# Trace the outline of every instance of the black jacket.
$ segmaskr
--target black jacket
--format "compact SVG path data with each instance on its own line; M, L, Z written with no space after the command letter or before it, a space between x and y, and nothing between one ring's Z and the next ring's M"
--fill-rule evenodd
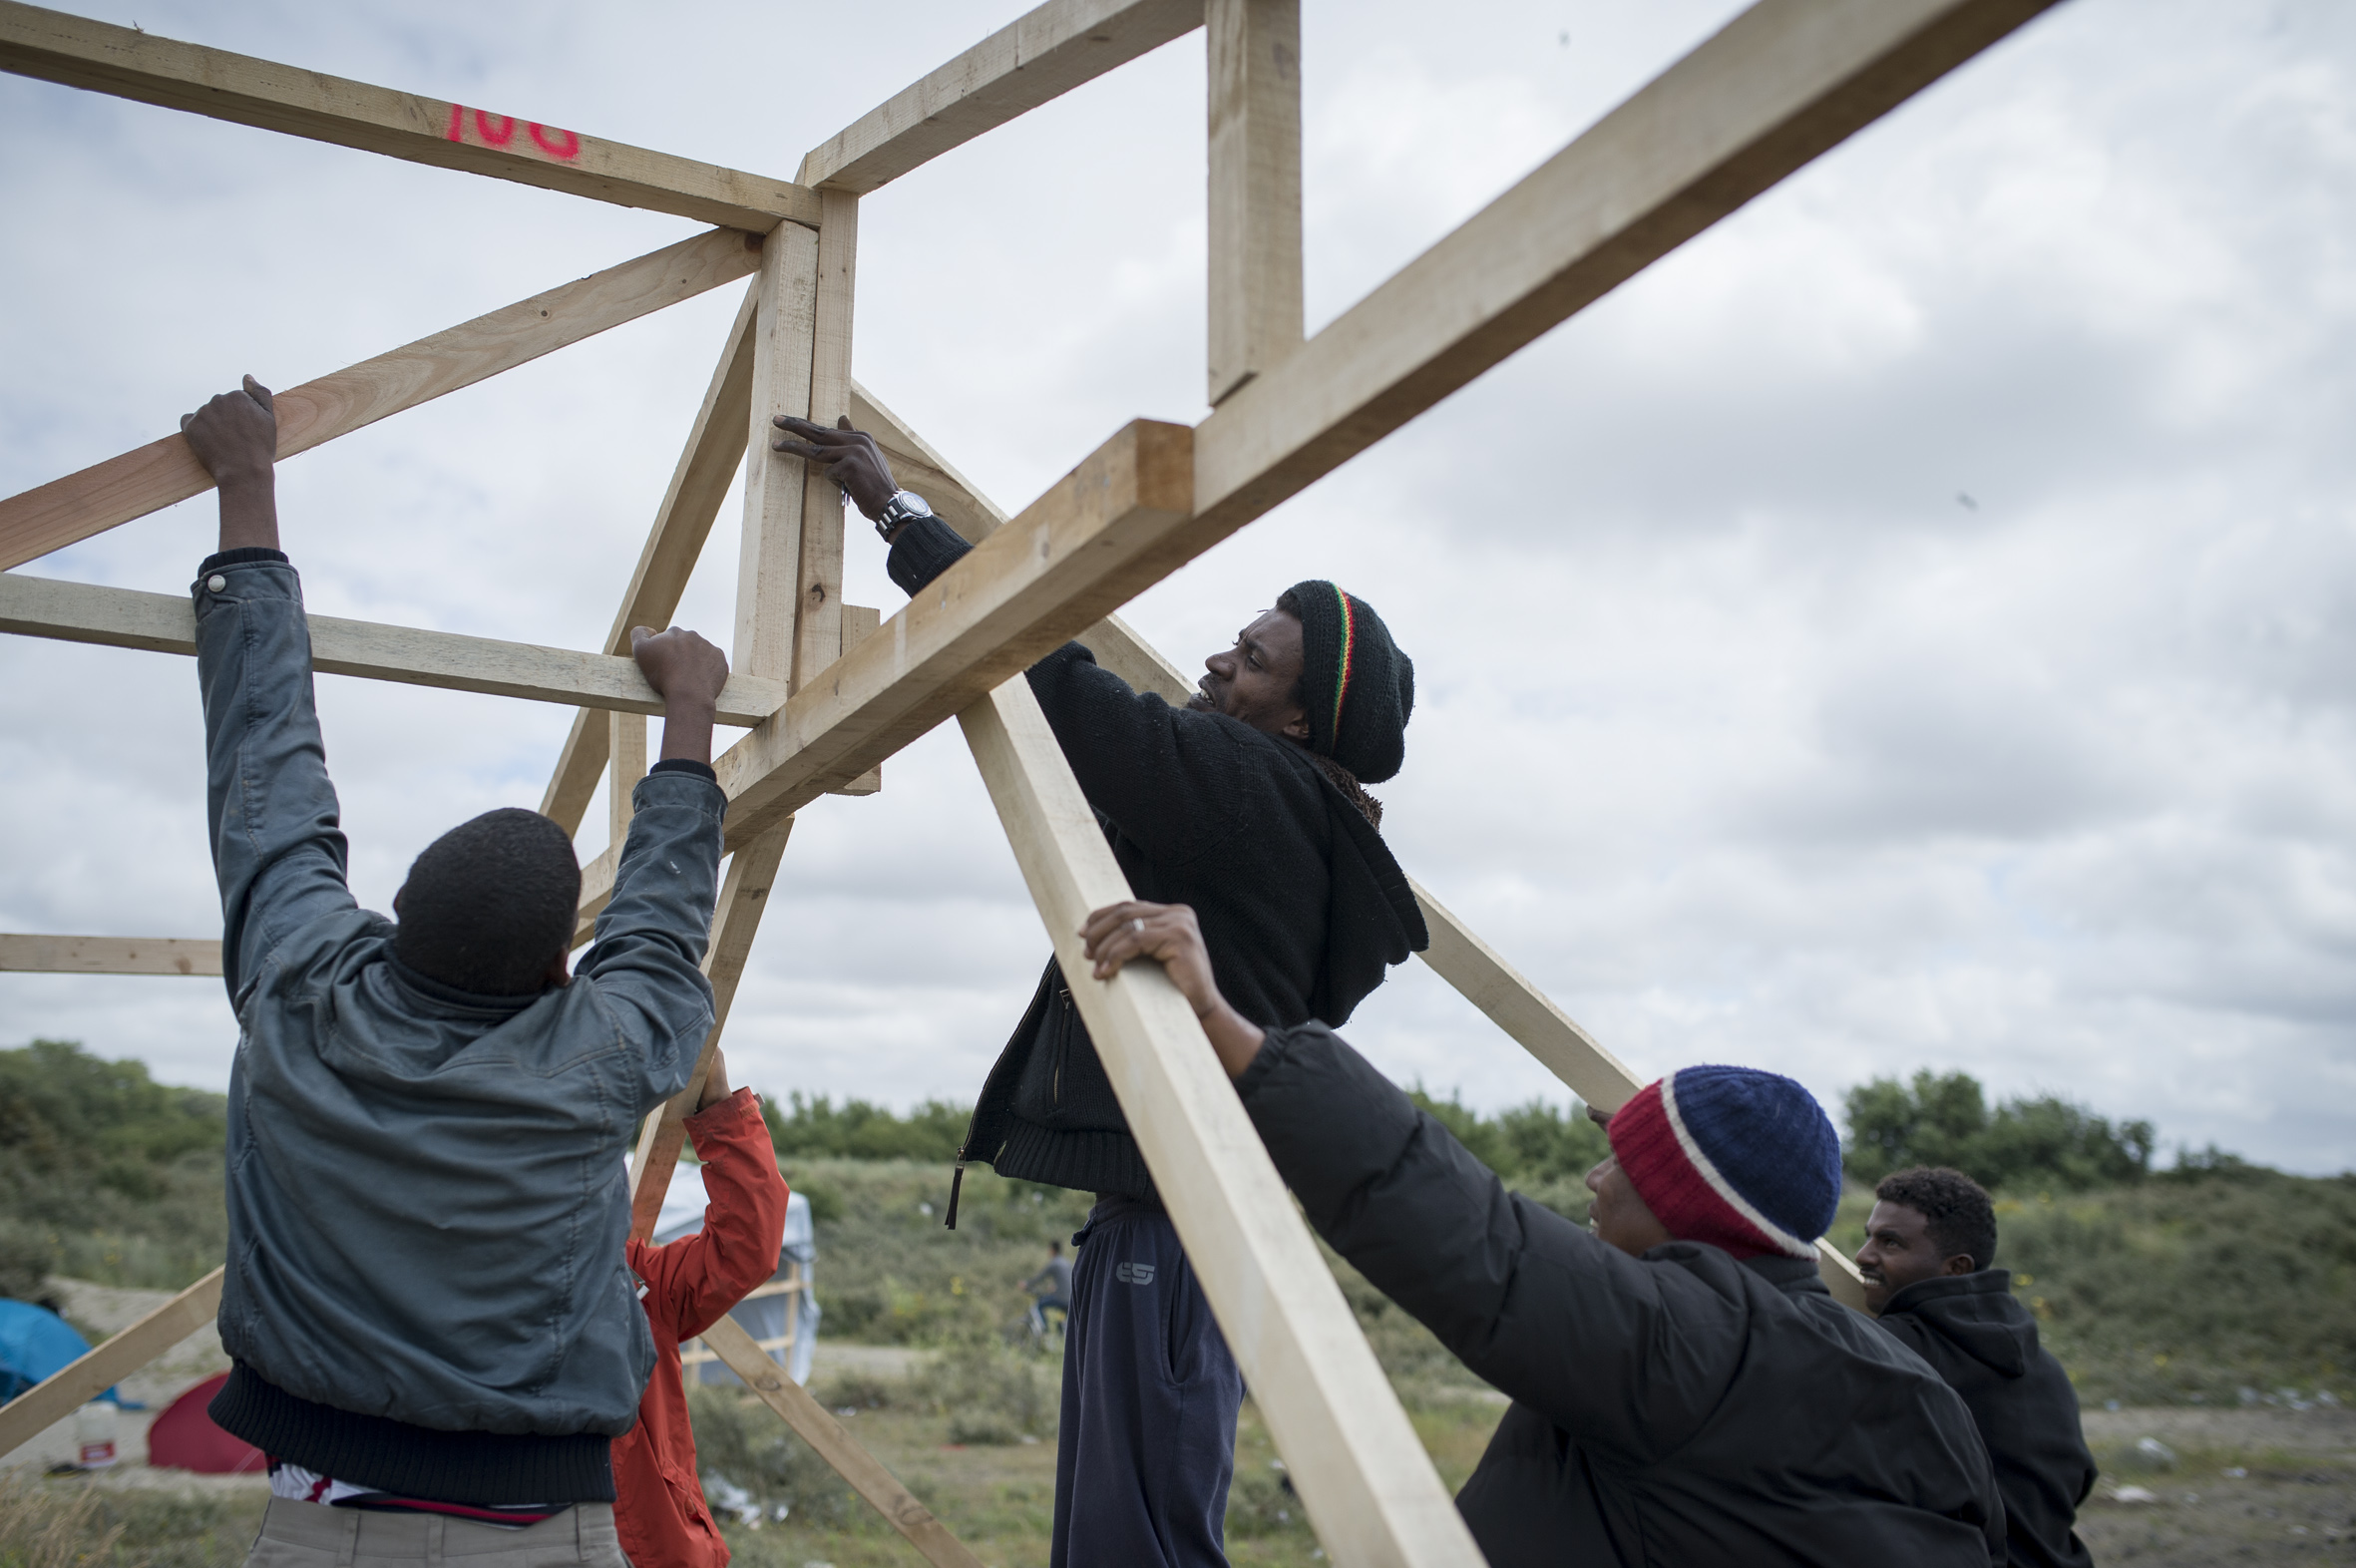
M2003 1560L2003 1514L1990 1466L1961 1399L1917 1357L1829 1296L1809 1261L1777 1257L1739 1262L1710 1244L1674 1242L1634 1259L1514 1193L1340 1038L1316 1024L1271 1032L1237 1088L1273 1159L1321 1236L1513 1403L1456 1503L1492 1568L1571 1564L1725 1565L1873 1564L1978 1568Z
M2041 1350L2035 1318L2011 1293L2010 1271L1994 1269L1919 1282L1893 1294L1879 1320L1882 1327L1925 1360L1963 1397L1987 1447L2007 1511L2009 1563L2015 1568L2088 1568L2092 1557L2074 1532L2075 1512L2094 1486L2098 1468L2083 1438L2078 1400L2066 1372L2052 1355Z
M1157 694L1136 692L1075 641L1030 668L1031 686L1138 899L1193 906L1224 991L1246 1015L1266 1023L1343 1022L1392 966L1427 946L1426 929L1408 883L1377 832L1300 747L1222 715L1172 707ZM1001 1175L1094 1192L1151 1196L1153 1184L1052 956L1031 1002L986 1080L959 1160L988 1162ZM888 562L894 581L913 594L972 548L937 520L918 520L901 531Z

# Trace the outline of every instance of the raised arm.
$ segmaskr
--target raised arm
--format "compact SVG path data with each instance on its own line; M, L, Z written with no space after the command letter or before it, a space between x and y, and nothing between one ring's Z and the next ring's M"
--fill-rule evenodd
M1742 1334L1706 1331L1706 1320L1745 1310L1683 1269L1640 1262L1515 1193L1336 1034L1320 1023L1269 1032L1239 1015L1220 993L1191 909L1130 901L1094 913L1081 932L1099 980L1136 958L1157 959L1195 1011L1274 1160L1314 1228L1385 1295L1427 1327L1469 1368L1509 1395L1635 1462L1647 1462L1700 1428L1738 1369Z
M206 734L208 831L223 908L223 975L232 1005L239 1005L264 957L287 933L310 920L356 908L346 885L347 843L339 828L338 798L327 775L312 688L310 647L298 577L279 548L274 496L275 418L269 391L247 376L240 390L221 394L182 421L184 438L216 481L219 515L218 551L201 564L194 587L197 663Z
M641 1277L667 1308L681 1339L697 1336L774 1274L779 1262L789 1195L756 1097L747 1089L730 1092L724 1057L716 1052L698 1109L684 1124L700 1160L707 1199L703 1228L697 1235L635 1254Z
M666 706L660 758L634 788L633 811L616 874L613 897L595 922L593 943L579 965L576 980L591 982L617 1027L635 1048L637 1110L641 1112L683 1088L713 1020L712 991L700 966L706 950L716 895L726 801L709 762L713 713L728 671L725 654L691 630L632 629L633 655Z

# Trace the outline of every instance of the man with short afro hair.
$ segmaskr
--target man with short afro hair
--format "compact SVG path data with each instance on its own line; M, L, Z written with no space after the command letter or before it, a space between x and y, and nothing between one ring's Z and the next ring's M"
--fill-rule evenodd
M2076 1509L2091 1491L2098 1472L2082 1433L2079 1403L2065 1370L2040 1345L2036 1318L2012 1293L2011 1273L1994 1267L1998 1236L1993 1200L1972 1178L1954 1169L1918 1167L1894 1172L1879 1182L1864 1245L1854 1258L1866 1285L1868 1307L1887 1331L1922 1358L1963 1397L1987 1448L2005 1504L2007 1562L2014 1568L2086 1568L2092 1558L2074 1531Z
M394 903L399 925L356 906L311 687L312 656L299 580L279 545L274 498L275 416L269 392L250 379L182 422L186 440L219 489L219 550L198 567L193 593L206 744L209 829L223 912L222 976L241 1030L228 1093L226 1199L230 1243L217 1328L233 1369L208 1413L270 1458L271 1498L249 1560L273 1567L463 1559L476 1568L626 1568L612 1516L611 1440L631 1429L656 1352L623 1258L629 1211L624 1154L640 1118L683 1088L713 1020L711 991L699 968L713 911L725 800L709 764L714 705L728 670L721 651L688 631L632 630L637 663L666 705L660 760L638 786L613 890L576 975L567 974L581 881L570 838L552 821L522 809L489 811L443 835L419 856Z

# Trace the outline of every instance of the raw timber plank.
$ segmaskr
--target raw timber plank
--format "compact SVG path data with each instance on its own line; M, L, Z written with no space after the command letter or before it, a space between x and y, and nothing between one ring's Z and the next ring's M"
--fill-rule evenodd
M924 164L1203 25L1204 0L1048 0L878 107L804 157L798 177L803 185L865 195Z
M0 2L0 70L407 161L516 182L614 204L661 211L729 227L765 232L783 218L815 227L820 213L816 194L788 182L708 165L475 108L404 93L28 5Z
M746 275L758 264L757 240L736 229L716 229L522 301L309 383L275 392L280 461L406 409L448 394L589 337ZM0 571L22 564L212 488L211 479L178 433L0 502Z
M125 975L222 976L221 943L216 940L28 935L0 935L0 972Z
M312 614L309 621L315 671L640 714L661 713L664 705L630 658ZM0 573L0 631L194 656L196 631L194 608L188 597L21 576ZM717 718L721 723L748 727L767 717L784 701L783 683L733 673L720 694Z
M1219 1325L1268 1423L1321 1541L1340 1563L1478 1565L1482 1560L1190 1008L1154 963L1129 965L1110 981L1096 981L1077 933L1090 912L1132 895L1027 681L1015 677L959 715L1085 1023Z

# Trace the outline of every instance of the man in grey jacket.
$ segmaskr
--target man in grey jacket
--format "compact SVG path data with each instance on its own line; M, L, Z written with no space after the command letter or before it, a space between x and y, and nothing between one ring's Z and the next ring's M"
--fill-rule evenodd
M218 485L221 549L199 567L194 591L208 767L208 820L223 905L225 985L241 1026L227 1113L229 1261L218 1325L234 1371L209 1409L215 1421L270 1455L273 1498L250 1562L278 1565L469 1556L481 1568L509 1562L623 1564L611 1521L610 1438L630 1429L655 1353L623 1262L628 1206L622 1156L641 1116L684 1086L713 1016L700 966L713 907L725 801L709 765L712 718L726 657L690 631L632 632L638 663L667 704L661 759L640 785L614 892L576 975L566 973L580 874L565 832L530 811L496 811L459 826L418 857L388 919L356 907L312 698L309 640L297 576L278 547L273 481L275 422L269 392L250 379L183 421L184 435Z

